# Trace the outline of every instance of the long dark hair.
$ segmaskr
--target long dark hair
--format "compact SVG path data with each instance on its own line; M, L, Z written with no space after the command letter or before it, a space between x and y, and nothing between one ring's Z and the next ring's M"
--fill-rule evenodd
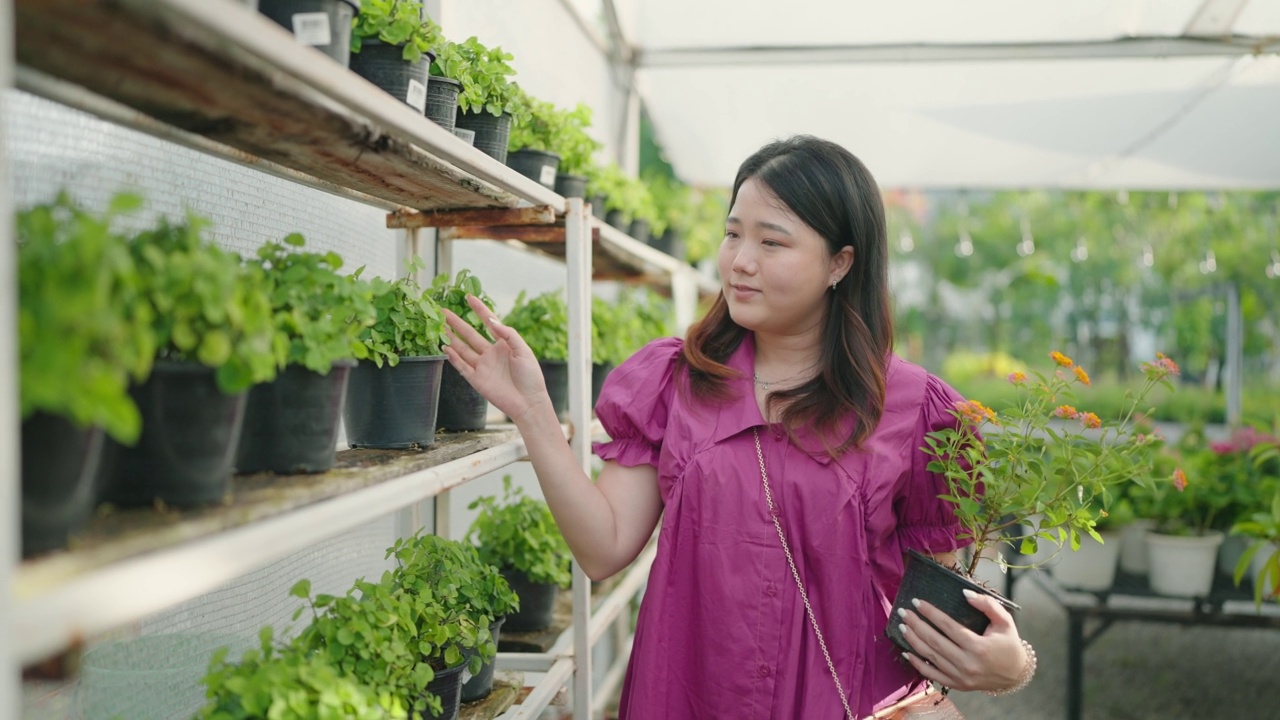
M822 335L821 372L804 385L770 394L770 407L782 403L781 421L794 441L797 428L813 426L833 457L852 447L860 447L876 427L883 413L887 364L892 350L893 331L887 273L888 255L884 210L879 188L868 170L852 153L837 144L810 136L798 136L766 145L742 163L734 183L731 206L745 180L753 178L762 183L800 219L826 240L830 254L850 245L854 251L851 269L828 294L829 304ZM693 394L703 398L724 399L729 393L725 380L737 374L724 364L748 332L732 320L722 292L706 316L688 330L681 361L689 369ZM848 437L835 437L843 418L852 415L855 422Z

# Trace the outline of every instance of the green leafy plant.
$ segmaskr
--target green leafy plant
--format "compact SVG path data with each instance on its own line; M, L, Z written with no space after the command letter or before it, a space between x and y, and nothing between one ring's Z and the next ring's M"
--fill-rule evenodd
M281 337L288 343L286 364L298 364L320 374L328 373L334 361L354 358L363 359L369 356L369 347L360 341L360 334L375 322L376 316L372 300L373 287L359 278L338 273L344 262L334 251L322 254L299 251L306 242L300 234L295 233L286 237L283 243L268 242L258 250L257 258L267 280L274 320Z
M616 314L618 325L616 335L619 347L614 350L618 355L615 363L620 363L649 342L657 338L673 336L674 332L672 321L673 308L671 301L645 288L632 288L621 291L616 306Z
M529 110L523 101L523 94L518 85L510 79L517 73L509 63L514 57L499 47L489 48L473 36L461 43L446 42L440 46L436 59L432 65L432 73L458 81L463 85L457 102L461 111L474 113L487 112L495 116L507 113L512 114L512 125L517 127L528 123Z
M244 391L254 384L272 380L287 355L287 344L275 328L265 274L260 266L243 263L238 255L220 248L202 238L207 221L190 213L182 224L172 224L165 218L153 229L140 233L130 243L130 250L138 268L142 291L151 306L158 358L197 362L216 370L216 381L222 392L230 394Z
M533 583L552 583L564 587L570 583L571 552L563 538L546 503L524 495L522 488L513 488L509 474L503 478L503 495L501 501L492 496L483 496L472 502L468 508L481 510L467 532L467 541L476 541L482 561L503 568L525 573Z
M1064 402L1074 398L1076 389L1090 385L1088 373L1059 351L1051 354L1057 368L1051 375L1012 373L1008 380L1019 389L1019 401L998 413L976 400L962 401L952 410L957 425L927 434L925 451L930 458L928 469L944 476L950 488L942 498L952 504L963 529L962 537L973 541L972 558L962 574L972 577L985 548L1019 525L1032 525L1036 531L1021 538L1021 553L1033 556L1041 538L1078 550L1082 533L1102 542L1095 527L1117 486L1147 479L1152 465L1150 444L1155 440L1138 430L1133 415L1154 386L1169 384L1168 378L1179 371L1173 361L1160 355L1156 362L1144 364L1143 385L1131 395L1128 409L1117 421L1103 421L1096 413L1080 411ZM1084 435L1089 430L1097 431L1095 438ZM1055 427L1054 418L1067 422Z
M121 194L113 198L106 213L100 216L83 211L64 192L54 201L17 214L18 330L20 405L23 420L40 411L63 417L82 427L98 425L119 442L133 445L141 430L141 415L127 392L130 380L140 382L148 376L156 352L152 308L141 296L141 277L124 239L110 228L115 218L141 205L139 197Z
M562 110L551 103L533 98L526 93L524 103L529 109L528 121L512 126L508 146L511 151L524 149L545 151L560 155L559 172L563 174L583 174L592 164L593 155L602 145L589 136L586 129L591 126L591 109L584 104L578 104L574 110Z
M431 297L439 306L454 313L489 340L493 339L488 327L466 301L466 295L472 295L481 300L490 310L494 310L494 302L484 291L478 278L471 274L468 269L461 269L452 281L446 273L439 274L432 280Z
M246 652L238 664L226 662L228 648L222 648L214 653L203 681L209 701L195 716L200 720L402 720L408 715L402 703L386 691L378 693L342 674L321 654L308 654L274 646L272 628L268 626L259 632L260 648Z
M685 234L692 226L694 219L693 197L689 188L678 180L664 175L655 175L648 178L648 185L656 219L651 222L651 231L660 236L665 229L669 228L678 233Z
M403 47L402 58L409 62L416 62L425 54L444 45L445 41L439 25L426 16L423 3L418 0L363 0L353 23L350 43L352 53L360 53L365 39L374 38L388 45Z
M563 296L559 291L552 291L527 299L525 292L521 291L512 310L504 319L504 323L519 332L538 360L565 361L568 356L568 308Z
M631 351L631 338L627 336L624 329L628 323L621 307L596 297L592 297L592 363L616 365L625 360Z
M394 367L402 356L435 356L441 354L443 345L447 343L444 316L428 291L423 291L412 277L420 266L421 260L410 263L406 276L392 283L376 277L371 282L376 317L374 323L362 331L360 339L367 347L369 356L380 368L385 363ZM360 277L361 271L357 271L356 277Z

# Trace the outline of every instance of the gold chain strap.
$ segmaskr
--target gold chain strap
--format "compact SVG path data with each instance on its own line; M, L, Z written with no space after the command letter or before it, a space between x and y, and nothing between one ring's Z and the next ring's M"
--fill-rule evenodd
M758 428L753 428L754 442L769 511L795 581L798 588L811 624L824 655L828 667L845 710L847 720L856 720L839 679L805 590L799 575L773 503L759 436Z

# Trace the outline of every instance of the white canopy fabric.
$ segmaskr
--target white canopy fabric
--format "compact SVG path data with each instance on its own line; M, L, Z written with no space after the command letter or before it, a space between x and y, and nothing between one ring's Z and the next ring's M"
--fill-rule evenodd
M806 132L840 142L860 157L884 187L1233 189L1280 188L1280 0L898 0L887 2L820 0L638 0L634 6L618 0L619 27L637 66L637 85L668 157L683 180L696 185L728 185L744 157L772 138Z

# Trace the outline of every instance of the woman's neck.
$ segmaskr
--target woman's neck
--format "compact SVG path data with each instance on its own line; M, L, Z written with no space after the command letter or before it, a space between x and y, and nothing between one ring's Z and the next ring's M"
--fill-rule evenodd
M821 359L821 344L817 333L806 332L801 334L783 335L756 333L754 337L755 343L755 369L758 374L775 377L800 373L817 367Z

